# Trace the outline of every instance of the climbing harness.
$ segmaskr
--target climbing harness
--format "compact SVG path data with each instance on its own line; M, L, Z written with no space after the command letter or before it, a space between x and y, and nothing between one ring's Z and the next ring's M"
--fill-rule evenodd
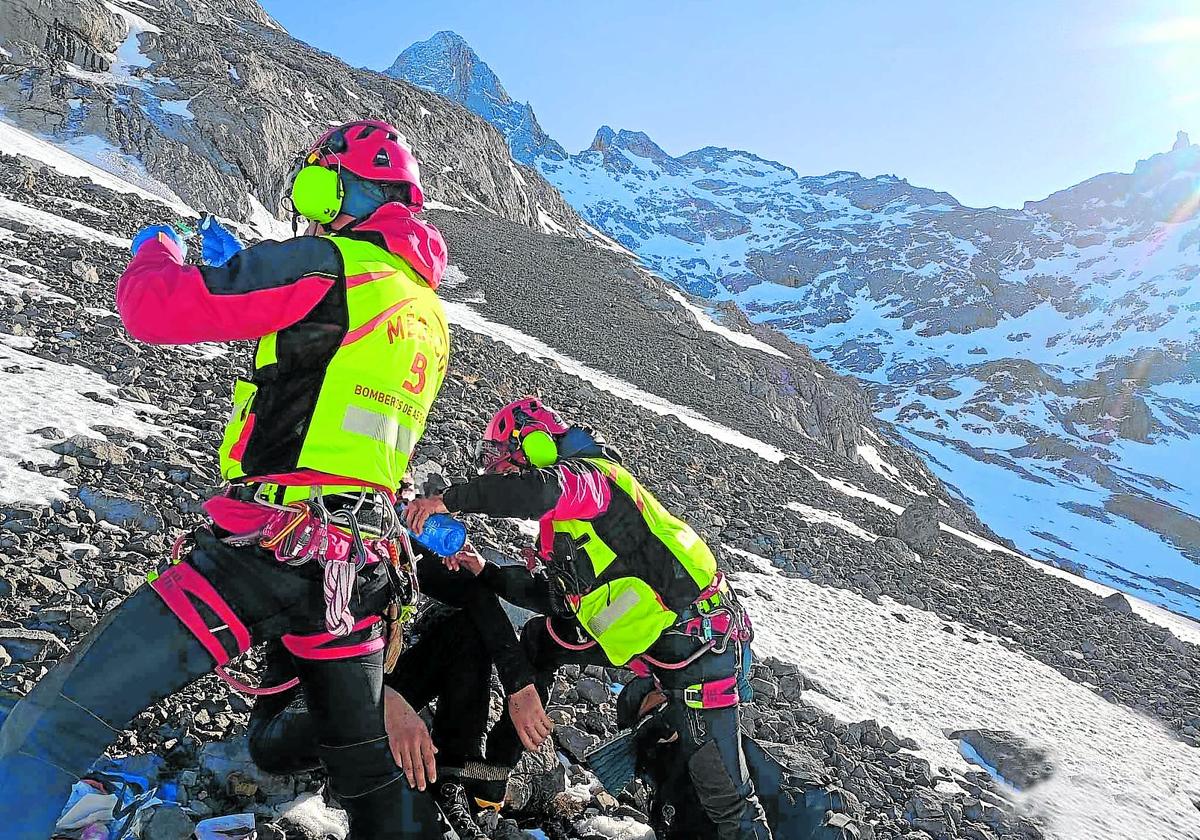
M391 673L403 649L404 625L412 619L420 593L416 575L416 554L387 496L367 491L321 495L314 487L307 500L281 505L270 500L270 486L238 487L213 501L222 513L222 529L227 531L226 521L234 518L241 529L222 538L230 546L258 545L274 554L278 562L297 567L315 560L322 568L322 582L325 604L324 633L303 636L287 635L281 638L286 648L300 658L335 659L385 650L385 670ZM253 688L229 675L225 665L250 647L250 633L208 581L180 559L190 534L183 535L175 541L168 569L148 574L147 580L217 661L216 673L236 690L253 695L269 695L289 690L299 683L297 678L272 688ZM358 575L368 564L384 563L393 595L383 614L356 621L350 607ZM382 620L386 623L386 639L376 638L350 645L332 645L337 640L368 629ZM202 603L225 624L210 629L195 604ZM226 630L233 635L237 649L229 652L215 634ZM368 526L363 521L367 512L374 513Z
M734 675L691 685L677 692L688 707L697 709L726 708L751 699L753 690L749 682L751 659L750 643L753 639L753 628L748 614L734 596L722 572L718 572L713 581L681 615L680 620L665 632L674 635L683 635L698 639L702 643L690 656L678 662L664 662L644 652L629 663L631 668L638 676L651 676L651 668L676 672L686 668L708 653L723 654L731 644L737 644L739 651L737 671Z

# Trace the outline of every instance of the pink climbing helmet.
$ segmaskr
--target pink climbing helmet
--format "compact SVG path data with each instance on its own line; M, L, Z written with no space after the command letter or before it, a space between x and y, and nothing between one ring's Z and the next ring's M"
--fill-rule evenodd
M485 431L478 455L479 465L484 472L491 473L502 471L505 465L522 467L530 465L521 445L525 437L535 432L543 432L553 436L565 434L570 428L558 413L536 397L528 396L504 406L494 414Z
M420 169L416 158L404 144L401 132L390 124L379 120L358 120L329 129L310 147L307 162L331 168L341 167L365 180L375 182L407 184L410 192L409 209L417 213L423 209L424 197L420 184Z

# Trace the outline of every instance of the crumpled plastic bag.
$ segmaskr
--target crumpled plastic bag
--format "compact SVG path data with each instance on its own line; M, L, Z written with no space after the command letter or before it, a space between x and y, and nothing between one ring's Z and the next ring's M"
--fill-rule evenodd
M83 839L83 831L94 825L105 825L109 840L130 840L154 807L177 804L177 786L173 784L153 785L147 777L124 769L120 762L101 761L97 763L89 774L75 785L55 829L62 837Z
M69 831L83 828L96 823L110 823L114 818L114 811L120 802L117 796L102 789L100 783L90 780L82 780L75 783L63 812L56 824L56 831Z
M202 821L196 826L195 833L197 840L256 840L257 836L255 819L253 814L245 813L210 818Z

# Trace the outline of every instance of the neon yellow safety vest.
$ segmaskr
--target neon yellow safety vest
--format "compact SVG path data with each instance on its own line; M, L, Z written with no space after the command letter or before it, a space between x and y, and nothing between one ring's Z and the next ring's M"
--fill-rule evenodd
M576 606L577 618L588 634L597 641L612 664L621 666L653 645L664 631L678 621L679 615L668 607L660 593L638 576L622 576L605 581L582 595ZM599 469L616 487L633 501L652 535L663 544L695 585L695 596L712 584L717 572L716 561L711 551L690 526L673 515L620 464L601 458L586 458L587 462ZM617 559L617 553L601 539L591 522L586 520L557 520L552 523L555 533L569 535L591 566L591 579L599 579Z
M236 381L233 410L220 451L222 476L229 481L305 470L351 479L345 486L397 489L407 469L413 449L425 430L427 415L444 379L448 363L449 334L444 311L434 291L404 259L368 241L327 236L340 251L345 268L339 287L329 290L328 295L344 294L346 321L340 333L309 319L258 340L252 381ZM281 336L292 330L307 330L298 346L302 352L280 357ZM307 488L288 489L282 501L307 497Z

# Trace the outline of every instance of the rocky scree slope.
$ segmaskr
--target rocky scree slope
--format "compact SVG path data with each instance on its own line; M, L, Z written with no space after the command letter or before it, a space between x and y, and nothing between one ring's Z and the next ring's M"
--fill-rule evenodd
M767 557L786 576L916 607L981 634L990 634L1106 699L1158 718L1188 743L1200 744L1200 650L1128 610L1120 611L1064 580L1047 576L1017 557L938 532L937 519L958 521L932 485L922 497L904 486L929 479L895 459L897 476L874 470L798 433L779 437L791 453L777 463L715 439L512 349L499 325L466 320L459 314L450 376L414 463L419 477L468 474L466 448L496 405L540 388L569 416L593 418L625 450L640 475L668 506L684 514L720 552L722 565L738 580L748 566L736 549ZM107 382L84 398L129 406L157 430L148 433L103 426L71 439L50 424L34 429L46 443L18 466L31 478L57 481L56 499L0 505L1 686L25 692L55 659L162 559L176 533L199 523L198 505L216 485L213 450L227 413L228 384L248 363L247 348L160 348L132 343L105 304L127 256L120 243L165 208L56 174L34 162L0 157L0 193L18 207L35 201L94 234L48 229L45 218L12 219L14 205L3 205L0 339L10 360L3 369L6 391L50 362L88 369ZM807 698L837 696L838 685L819 686L783 662L756 669L759 697L746 714L750 731L804 748L858 798L878 837L1037 837L1040 831L1005 800L987 776L937 767L907 752L922 746L873 722L837 721ZM247 704L210 678L142 716L117 747L119 752L159 751L186 785L196 812L247 807L274 821L280 805L313 781L261 779L250 786L228 783L229 763L217 760L237 746L211 744L243 727ZM452 248L459 265L483 260L474 243L504 241L532 265L557 266L579 256L562 237L513 238L508 225L484 214L455 216ZM585 746L612 730L611 701L562 680L554 704L563 750ZM511 524L479 522L470 525L480 543L508 552L523 537ZM472 310L491 281L465 277L447 293L460 312ZM647 323L639 338L668 357L677 338ZM575 357L591 353L566 333L550 338ZM598 799L580 806L618 814L620 805ZM553 790L566 780L542 779L540 790ZM888 459L897 451L876 440ZM594 681L623 676L600 671ZM590 282L605 288L603 271ZM586 778L573 765L570 779Z
M451 203L470 202L525 225L540 227L548 218L563 230L579 228L578 217L535 172L515 167L502 137L492 126L467 110L406 83L348 65L291 37L254 2L223 0L158 0L120 4L88 0L3 0L0 17L0 116L110 168L120 167L134 180L143 177L196 206L245 220L263 216L255 201L274 212L293 160L329 124L370 115L389 120L402 130L421 162L427 197Z
M754 320L780 329L841 371L871 382L874 408L994 527L1040 559L1075 570L1188 614L1200 615L1200 487L1188 465L1199 459L1200 397L1196 379L1200 309L1200 149L1182 133L1171 151L1140 162L1130 174L1105 174L1018 210L965 207L950 195L888 175L871 178L845 171L812 177L744 151L708 147L672 157L644 133L601 127L589 148L570 156L541 132L529 107L513 103L490 69L455 35L442 33L405 51L390 72L466 105L505 131L515 157L540 171L590 223L635 253L665 279L713 301L733 301Z

